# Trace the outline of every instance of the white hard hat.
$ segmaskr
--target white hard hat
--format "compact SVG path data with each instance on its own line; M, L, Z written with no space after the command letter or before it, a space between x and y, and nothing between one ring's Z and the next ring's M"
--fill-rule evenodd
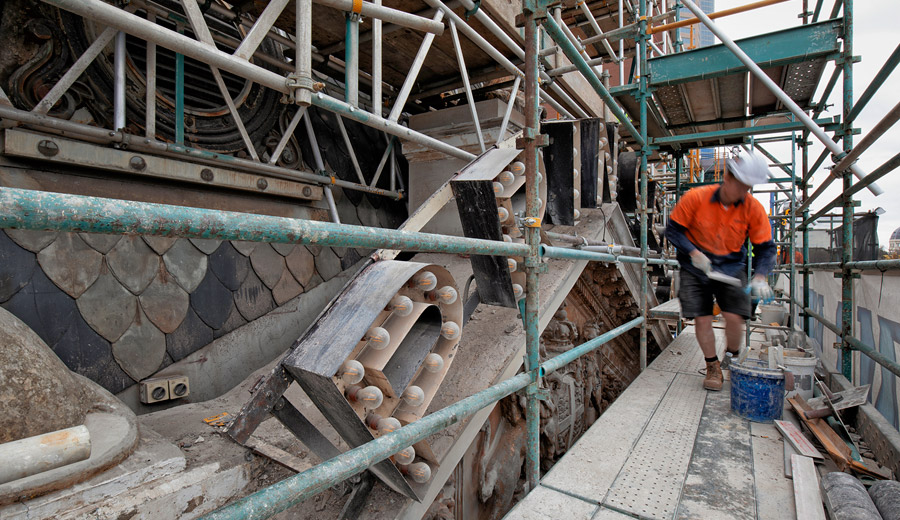
M744 184L751 186L766 182L768 178L768 164L765 158L757 152L753 151L741 151L734 157L726 160L726 167L734 176L738 180Z

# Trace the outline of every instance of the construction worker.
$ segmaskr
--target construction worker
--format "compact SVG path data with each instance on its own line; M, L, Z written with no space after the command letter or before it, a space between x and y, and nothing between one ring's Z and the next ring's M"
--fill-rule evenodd
M720 391L723 385L722 367L717 356L713 328L713 297L721 310L726 324L726 349L734 355L739 352L744 334L744 320L750 319L752 297L764 301L771 300L773 293L766 279L775 262L776 250L768 217L763 205L748 193L751 186L765 182L769 176L766 159L754 152L742 151L727 161L722 184L698 187L687 192L672 211L665 235L677 250L677 257L682 268L679 295L683 318L695 319L695 334L706 361L706 375L703 385L708 390ZM753 275L747 292L747 251L746 244L748 237L753 245Z

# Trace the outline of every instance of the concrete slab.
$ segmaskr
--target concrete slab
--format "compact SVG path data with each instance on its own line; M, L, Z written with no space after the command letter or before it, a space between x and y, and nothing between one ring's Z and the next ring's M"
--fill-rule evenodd
M603 414L542 480L545 484L574 495L598 502L603 500L626 461L632 448L636 444L647 424L675 377L674 373L648 370L631 385Z
M174 445L152 430L142 429L140 442L134 453L120 464L90 479L65 489L22 503L14 504L0 511L0 517L11 520L23 520L27 518L59 518L63 514L83 508L86 501L116 500L119 494L133 487L149 482L164 479L185 469L185 459L183 453Z
M531 492L510 511L503 519L508 520L557 520L563 518L568 520L591 519L599 507L596 503L588 502L560 492L545 486L541 485Z

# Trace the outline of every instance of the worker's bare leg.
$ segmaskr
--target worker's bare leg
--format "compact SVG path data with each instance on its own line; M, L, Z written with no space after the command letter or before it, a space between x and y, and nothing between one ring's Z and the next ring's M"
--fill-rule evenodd
M713 316L697 316L695 319L695 335L705 358L711 358L716 357L716 352L715 337L712 326Z
M725 332L726 334L726 347L728 351L736 354L740 349L744 339L744 318L737 314L722 311L726 324Z

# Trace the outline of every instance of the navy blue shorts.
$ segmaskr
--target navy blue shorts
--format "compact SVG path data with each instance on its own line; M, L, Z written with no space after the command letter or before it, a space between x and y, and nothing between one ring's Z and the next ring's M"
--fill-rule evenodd
M736 275L742 282L742 287L737 287L693 274L682 268L679 293L683 318L694 318L700 316L709 316L713 314L713 304L714 298L722 311L739 315L746 319L750 319L751 305L751 299L749 294L745 292L744 288L747 284L747 273L743 270Z

